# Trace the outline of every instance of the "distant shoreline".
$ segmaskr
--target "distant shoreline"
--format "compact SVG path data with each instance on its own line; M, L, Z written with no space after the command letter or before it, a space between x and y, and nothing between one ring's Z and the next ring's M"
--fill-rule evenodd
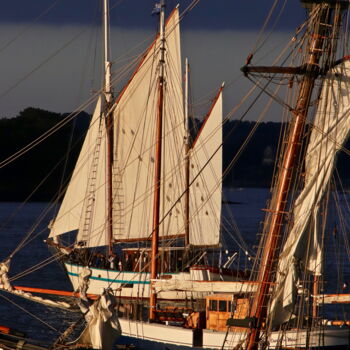
M11 202L20 202L26 200L33 202L47 202L57 198L57 193L66 186L75 165L91 116L82 111L77 117L39 145L0 170L0 201ZM245 145L244 151L240 154L240 149L249 134L256 126L255 122L240 122L233 120L225 123L223 127L223 138L225 142L223 148L223 169L230 169L223 180L223 187L227 189L252 188L269 188L272 180L281 127L286 127L280 123L270 122L260 123L251 141ZM0 161L4 161L50 129L62 120L68 114L61 114L34 108L27 108L14 118L6 119L0 119ZM350 167L350 159L344 152L340 152L337 158L337 171L341 178L344 188L350 188L350 175L348 171ZM196 120L191 123L192 139L196 136L194 131L199 129L202 121ZM350 141L344 147L350 150ZM240 204L232 202L224 202L224 204ZM233 168L231 165L233 158L235 160ZM240 157L235 159L239 152ZM33 193L33 189L38 189Z

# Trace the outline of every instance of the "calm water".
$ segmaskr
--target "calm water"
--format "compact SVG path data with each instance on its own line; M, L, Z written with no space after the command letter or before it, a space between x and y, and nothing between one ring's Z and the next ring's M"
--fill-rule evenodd
M5 325L23 331L30 337L46 341L52 341L75 320L80 317L80 314L50 308L24 300L0 291L0 325ZM231 211L242 235L250 248L257 243L255 234L261 230L260 225L264 215L262 209L266 207L266 201L270 192L266 189L236 189L225 191L226 200L230 203L223 205L223 216L231 222ZM7 218L21 205L17 203L0 203L0 232L1 236L0 251L0 260L4 259L16 248L28 231L31 231L38 218L48 205L47 203L30 203L23 207L9 222ZM35 238L14 256L11 266L10 277L14 277L20 272L24 271L51 256L47 246L43 241L48 235L47 227L52 215L48 215L35 230ZM56 261L47 266L26 276L16 279L12 283L16 285L39 287L54 289L71 290L71 286L62 267ZM236 243L229 238L230 234L226 233L224 238L232 251L237 249ZM326 268L335 275L334 261L328 264ZM346 269L348 276L350 281L350 274ZM37 319L27 313L32 313ZM42 322L50 325L51 329ZM342 308L339 313L345 312Z
M56 338L63 330L69 326L69 323L76 319L80 315L59 309L49 308L43 305L31 302L4 292L0 292L0 325L4 325L18 330L25 333L31 338L46 341L51 341ZM26 233L31 231L37 220L48 205L47 203L30 203L25 206L10 220L8 220L9 216L16 211L20 205L19 203L0 203L0 233L1 237L0 252L0 259L2 260L10 255L22 240ZM52 256L43 240L48 236L47 226L50 219L46 217L39 225L32 237L36 237L31 241L13 257L10 268L10 278L15 277L18 273L26 270ZM71 287L63 269L56 261L39 270L11 282L13 285L39 287L53 289L58 289L71 290Z

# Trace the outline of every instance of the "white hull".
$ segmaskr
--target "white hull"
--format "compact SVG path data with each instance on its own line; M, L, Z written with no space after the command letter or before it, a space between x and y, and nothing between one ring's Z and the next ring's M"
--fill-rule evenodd
M246 332L229 332L225 342L226 332L207 330L200 332L196 330L167 325L150 323L120 319L123 336L133 338L138 344L143 341L146 343L150 342L158 345L157 348L163 344L165 349L174 346L189 348L218 349L232 349L236 346L243 345L246 337ZM349 345L349 329L345 328L328 328L324 330L317 330L309 332L302 330L297 331L291 330L284 333L280 332L273 332L268 340L269 344L268 349L293 348L308 348L312 347L333 349L344 348Z
M134 298L149 298L150 282L150 273L146 272L138 272L116 271L90 267L92 274L89 279L89 287L86 293L100 295L104 289L111 288L117 297ZM205 291L194 291L166 290L157 293L158 299L169 300L202 299L207 295L212 293ZM196 280L203 281L220 281L220 276L215 273L211 273L204 269L203 271L171 273L164 274L173 280L184 281L190 281L194 278L193 274L195 273ZM77 290L79 285L79 275L84 267L69 263L65 263L66 270L74 289Z

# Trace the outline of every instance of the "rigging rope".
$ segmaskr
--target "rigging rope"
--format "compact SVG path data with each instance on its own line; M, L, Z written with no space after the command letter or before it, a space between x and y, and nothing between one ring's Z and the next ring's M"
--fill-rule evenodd
M210 158L208 158L207 162L206 162L201 170L193 179L188 186L192 186L197 179L201 174L208 164L210 164L211 159L215 156L222 146L224 144L221 144L213 153ZM257 96L249 106L247 110L243 113L239 119L241 121L242 121L249 111L260 97L264 91L260 91ZM162 218L159 223L159 226L163 223L166 217L169 216L172 211L175 208L176 204L175 202L169 209ZM239 106L236 106L231 112L227 114L227 115L224 119L224 121L228 120L233 113ZM250 94L255 90L254 86L250 91L241 101L240 106L242 102L247 99ZM184 196L188 190L184 190L186 191L182 192L178 199L179 200L181 200ZM227 136L228 137L230 136L235 128L233 128ZM152 235L152 231L148 236L149 237L153 236Z
M26 26L20 31L11 39L4 44L4 45L0 47L0 53L1 53L12 44L19 38L29 29L30 29L32 25L36 23L43 17L48 13L50 12L50 10L54 8L61 0L55 0L39 15L28 25Z
M15 306L40 322L52 330L56 332L58 332L58 330L54 327L49 324L37 316L27 310L7 297L1 293L0 292L0 297L1 297Z
M80 106L77 110L73 116L73 113L66 117L63 121L59 123L48 131L44 133L35 140L30 143L19 151L4 160L0 162L0 168L3 167L24 154L31 149L36 146L49 136L53 133L57 131L61 127L66 124L69 120L74 118L78 113L78 111L82 110L91 104L100 93L102 93L102 90L100 90L94 94L92 98L89 99ZM76 34L76 35L61 47L53 53L41 63L30 72L28 73L22 78L14 85L5 91L0 95L0 99L9 93L23 81L27 79L31 74L35 72L45 64L49 61L61 51L68 46L87 30L85 29ZM194 0L191 4L183 13L182 18L200 1L198 0ZM129 63L129 69L132 64L133 63ZM115 83L116 78L112 81ZM177 26L175 24L174 28Z
M32 74L36 72L63 50L69 46L71 44L79 37L84 33L85 33L87 29L82 29L84 30L79 31L75 36L63 45L58 49L52 53L44 60L42 62L27 73L13 85L1 93L0 94L0 99L1 99L6 96L22 83L24 81L29 78Z
M51 128L42 134L36 139L25 146L20 150L16 152L2 161L0 163L0 169L22 156L30 150L38 145L42 142L47 138L59 130L79 114L81 110L87 107L93 103L100 92L100 91L95 94L86 102L81 105L78 109L67 116Z
M263 34L271 18L276 7L279 2L279 0L275 0L272 6L269 11L269 12L261 29L259 33L255 44L250 54L251 55L250 59L257 51L263 44L267 40L261 40ZM284 2L283 9L285 5L287 1L287 0L285 0ZM247 64L249 64L250 60L248 58L247 60ZM277 23L276 24L276 20L273 27L274 28ZM260 45L259 42L262 41L262 42ZM270 33L271 34L273 28Z
M4 166L4 164L2 163L0 163L0 167ZM193 3L198 3L198 1L194 1ZM10 159L6 159L8 160L4 160L10 162ZM40 140L41 141L37 140L40 142L36 143L37 144L42 141ZM25 153L20 153L23 154ZM17 159L17 154L16 157ZM25 151L27 151L26 149ZM11 160L12 162L12 159Z

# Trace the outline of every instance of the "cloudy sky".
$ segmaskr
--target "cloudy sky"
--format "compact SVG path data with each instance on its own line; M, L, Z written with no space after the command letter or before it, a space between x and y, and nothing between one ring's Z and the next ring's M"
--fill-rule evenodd
M61 112L74 110L91 96L92 91L99 89L101 83L100 72L101 63L100 46L101 0L12 0L4 3L0 12L0 52L1 68L0 91L0 117L12 117L17 115L20 110L30 106ZM245 59L256 43L259 31L274 1L270 0L202 0L184 19L181 24L183 56L189 58L191 66L194 101L200 101L219 87L223 80L228 84L225 93L225 112L229 111L252 85L240 73L239 69L244 63ZM157 16L150 16L155 0L111 0L111 34L112 54L114 61L131 59L137 52L135 48L143 48L151 39L154 32L157 28ZM282 47L293 35L294 28L305 20L305 11L297 0L280 0L272 18L272 24L278 18L273 34L269 38L269 44L258 53L258 58L264 57L265 63L269 62L270 53L275 48ZM192 1L184 0L180 2L180 10L185 9ZM170 0L166 3L168 12L178 1ZM268 119L277 120L278 116L270 115ZM278 16L280 10L284 6L283 15Z

